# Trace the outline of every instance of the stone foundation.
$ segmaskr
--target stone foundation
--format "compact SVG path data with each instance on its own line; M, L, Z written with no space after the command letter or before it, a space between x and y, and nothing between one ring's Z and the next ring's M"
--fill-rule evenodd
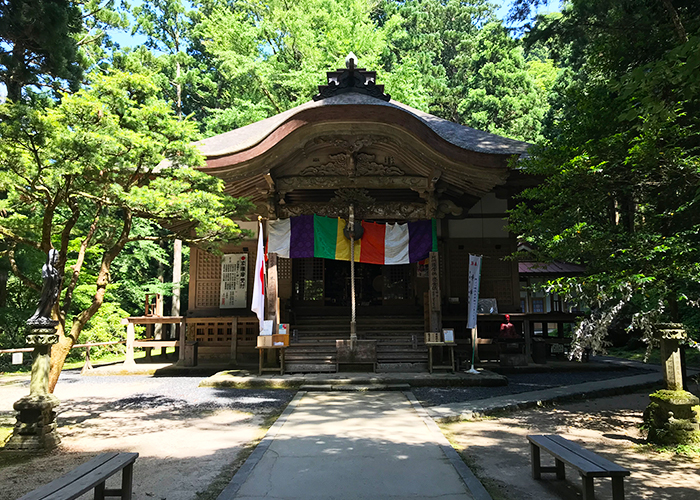
M55 407L59 405L59 400L51 394L45 395L32 395L26 396L14 403L14 409L18 412L13 434L3 449L10 451L48 451L60 444L60 438L57 431Z
M687 391L679 390L661 390L650 395L651 402L644 412L644 426L648 432L647 441L659 445L700 444L700 399Z

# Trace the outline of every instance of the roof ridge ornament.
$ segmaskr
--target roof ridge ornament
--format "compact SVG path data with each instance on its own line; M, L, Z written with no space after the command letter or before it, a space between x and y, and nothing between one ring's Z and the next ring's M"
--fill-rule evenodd
M360 93L386 101L391 99L390 95L384 93L384 85L376 85L376 71L367 71L363 68L356 68L357 57L354 53L350 52L345 60L346 68L340 68L335 71L331 71L327 72L327 85L319 85L319 93L312 98L315 102L326 98L351 92Z

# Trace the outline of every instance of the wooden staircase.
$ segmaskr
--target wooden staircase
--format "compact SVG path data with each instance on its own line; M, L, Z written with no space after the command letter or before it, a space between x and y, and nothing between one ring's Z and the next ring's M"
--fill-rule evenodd
M379 372L405 372L428 371L428 351L424 341L424 329L422 316L392 316L366 316L357 318L357 334L359 340L375 340L377 344L377 368ZM346 340L350 338L350 318L343 316L306 316L298 318L296 323L291 326L293 334L285 355L285 372L292 373L336 372L336 339Z

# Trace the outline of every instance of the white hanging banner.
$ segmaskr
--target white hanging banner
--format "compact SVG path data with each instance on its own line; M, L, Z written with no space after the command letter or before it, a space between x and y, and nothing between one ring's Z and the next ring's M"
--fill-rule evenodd
M248 257L248 254L226 254L222 256L221 262L222 266L221 273L220 302L220 308L245 308L247 304Z
M468 287L468 301L467 328L472 329L476 328L477 322L477 313L479 296L480 278L481 265L482 257L470 255L469 260Z

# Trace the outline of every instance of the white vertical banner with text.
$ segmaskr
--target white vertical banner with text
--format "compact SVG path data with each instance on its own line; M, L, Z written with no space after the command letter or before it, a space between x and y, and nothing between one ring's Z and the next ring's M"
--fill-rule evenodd
M468 304L467 323L466 328L471 329L476 328L477 322L477 312L479 296L480 278L482 256L469 255L469 261L468 284Z

